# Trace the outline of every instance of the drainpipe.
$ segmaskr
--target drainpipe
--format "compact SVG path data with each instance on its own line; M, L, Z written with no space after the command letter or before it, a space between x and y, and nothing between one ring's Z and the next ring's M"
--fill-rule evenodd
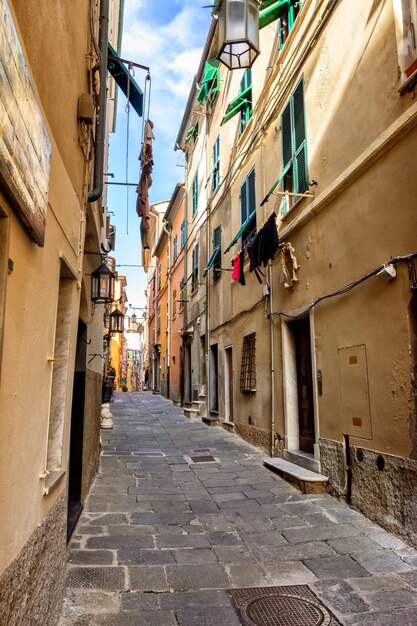
M274 323L272 314L273 308L273 280L272 263L270 259L269 264L269 288L270 292L269 296L270 312L269 319L270 317L270 332L271 354L271 457L274 457L275 451L275 353L274 346L275 348L274 333Z
M99 47L101 55L99 66L100 87L96 117L95 148L93 190L88 193L88 202L93 202L100 199L103 193L104 156L105 148L106 118L107 99L108 45L109 15L109 0L101 0L100 8Z
M188 181L189 175L188 158L186 154L184 197L184 239L183 262L184 272L183 276L184 284L184 288L180 294L180 298L182 299L184 293L183 310L183 335L182 343L183 349L182 370L183 382L181 391L182 395L180 404L185 405L186 378L187 374L186 361L186 343L185 336L187 332L188 322L188 285L187 281L188 271L187 255L188 251Z
M167 366L168 370L167 375L168 389L170 392L170 365L171 351L170 347L171 337L171 272L170 257L171 235L172 230L167 228L168 223L169 223L167 219L163 219L163 228L168 237L167 258L167 267L168 289L168 296L167 319Z

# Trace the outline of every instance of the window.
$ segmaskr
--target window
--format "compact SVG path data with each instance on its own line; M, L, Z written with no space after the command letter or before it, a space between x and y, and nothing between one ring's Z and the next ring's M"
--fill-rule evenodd
M197 212L198 206L198 172L193 179L192 188L192 218L193 216L193 219Z
M256 391L256 361L255 359L256 355L255 351L256 333L252 333L243 337L243 343L241 367L240 378L240 391L243 393L251 393Z
M200 88L197 95L197 99L202 105L206 102L210 95L214 94L220 90L220 73L219 62L215 57L206 61L204 69L203 79L202 79Z
M175 289L173 290L172 305L172 317L174 318L176 317L177 303L177 290Z
M199 129L198 124L198 123L192 126L191 126L187 133L185 140L185 144L189 143L192 139L195 142L198 136Z
M213 251L210 257L204 270L204 277L210 269L214 267L214 271L213 278L215 282L221 275L221 226L213 230Z
M161 288L162 272L162 265L160 261L158 264L158 278L157 276L158 284L158 292Z
M191 284L192 292L194 292L198 287L198 262L199 250L199 246L197 243L192 252L192 263Z
M186 282L183 278L180 283L180 294L179 311L182 311L184 307L184 304L186 300Z
M283 112L281 118L282 148L282 171L281 178L283 185L283 190L295 193L305 193L308 189L308 173L305 118L304 101L304 84L302 79L297 86ZM285 196L281 204L281 211L284 216L293 203L296 198L289 200L290 196Z
M252 78L251 69L249 68L244 72L240 87L239 96L230 102L227 108L221 124L223 124L239 113L240 123L240 135L246 127L252 114Z
M250 237L256 228L256 206L255 183L255 169L252 170L242 185L240 191L241 226L245 226L243 232L241 233L242 239L242 246L246 240Z
M294 24L295 20L299 13L302 2L301 0L277 0L279 1L264 0L261 4L259 18L259 27L262 28L278 20L278 32L280 49L284 46L286 39Z
M173 241L173 260L175 264L175 262L178 256L178 237L179 236L175 235Z
M218 135L213 147L212 159L213 163L212 176L212 191L214 192L217 188L219 184L220 180L220 135Z
M157 333L159 334L161 330L161 307L162 306L158 305L157 310Z
M213 268L213 277L214 281L218 280L222 276L221 267L221 226L218 227L213 230L213 245L214 249L218 249L218 253L214 261Z
M181 249L184 248L185 244L185 219L184 219L181 224Z
M398 58L402 76L402 80L409 78L413 72L417 70L417 4L416 0L394 0L394 10L397 39Z

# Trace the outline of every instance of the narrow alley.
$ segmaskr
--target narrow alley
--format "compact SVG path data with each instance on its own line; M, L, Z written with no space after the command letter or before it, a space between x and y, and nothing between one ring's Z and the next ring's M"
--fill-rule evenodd
M240 624L278 625L413 626L417 623L417 551L328 494L305 495L263 466L264 453L219 427L210 428L199 422L192 423L170 401L149 392L117 394L112 409L114 416L114 430L102 432L101 466L69 546L67 573L67 590L60 626L110 625L161 626L234 626Z

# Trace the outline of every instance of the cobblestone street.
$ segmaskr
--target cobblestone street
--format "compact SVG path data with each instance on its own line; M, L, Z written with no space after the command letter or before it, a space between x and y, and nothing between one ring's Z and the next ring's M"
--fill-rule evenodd
M171 402L149 392L117 395L113 406L114 430L102 431L101 466L69 547L67 589L60 625L211 626L236 626L243 623L307 625L314 624L340 624L344 626L415 626L417 622L417 552L346 505L327 495L304 495L262 465L265 454L220 427L210 428L199 422L191 422ZM324 605L324 615L330 615L330 621L315 619L292 621L273 621L245 622L234 609L231 590L246 588L308 585L307 596L312 592ZM204 457L195 463L190 457Z

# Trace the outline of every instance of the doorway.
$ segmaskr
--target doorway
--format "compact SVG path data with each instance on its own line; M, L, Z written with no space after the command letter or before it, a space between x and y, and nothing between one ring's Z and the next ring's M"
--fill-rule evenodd
M185 390L184 398L185 404L192 404L192 370L191 347L191 343L189 342L185 344L184 367L185 374L184 381L184 392Z
M298 321L291 322L290 326L294 339L296 368L298 407L299 449L304 452L314 454L315 432L314 405L312 369L311 341L310 324L309 318L305 318Z
M209 386L210 400L210 412L217 414L219 410L218 393L218 344L214 344L210 346L210 382Z
M233 399L234 399L233 376L233 347L229 347L225 349L225 420L232 422L234 421L234 404Z
M70 451L69 466L68 493L68 509L67 536L69 539L83 508L81 501L82 475L84 419L86 377L87 325L79 318L77 339L76 360L74 374L73 395L71 417Z

